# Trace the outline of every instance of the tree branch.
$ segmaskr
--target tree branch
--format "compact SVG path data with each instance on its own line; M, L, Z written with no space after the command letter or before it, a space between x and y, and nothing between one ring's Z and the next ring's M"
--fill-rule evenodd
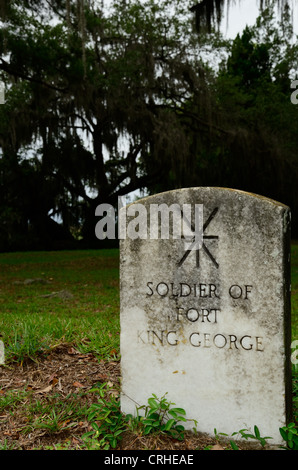
M27 75L17 70L10 66L10 64L6 62L3 58L0 58L1 63L0 66L0 70L2 70L10 75L14 76L15 77L21 78L30 82L36 83L59 92L65 93L67 89L68 88L60 88L56 86L46 82L38 78Z

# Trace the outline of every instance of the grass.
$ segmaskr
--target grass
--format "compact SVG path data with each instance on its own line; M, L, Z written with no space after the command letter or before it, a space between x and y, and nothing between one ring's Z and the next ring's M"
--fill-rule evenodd
M111 371L119 364L120 357L119 292L119 251L115 250L97 250L46 252L0 253L0 338L5 344L6 366L0 370L0 450L17 448L84 449L92 444L84 442L81 436L96 432L97 422L90 419L92 408L98 401L96 394L96 380L101 384L106 381L111 385L111 402L116 410L120 384ZM298 339L298 243L292 243L292 340ZM148 448L165 445L174 446L173 442L150 441L142 444L141 437L133 431L133 440ZM298 369L292 378L295 394L295 417L297 421L298 397ZM118 414L114 412L113 417L115 425L123 433L122 423L118 422ZM39 390L37 375L42 373L46 380ZM49 359L42 368L40 360L45 357ZM62 345L65 353L55 352ZM68 350L71 346L75 348L75 352ZM201 448L208 447L205 441ZM73 377L72 371L80 375ZM10 378L13 385L8 387ZM71 362L74 353L75 361Z
M118 250L86 251L19 253L0 254L0 330L5 347L6 361L21 361L28 357L34 358L35 355L62 342L76 344L82 352L91 351L102 358L108 359L119 354L119 287Z

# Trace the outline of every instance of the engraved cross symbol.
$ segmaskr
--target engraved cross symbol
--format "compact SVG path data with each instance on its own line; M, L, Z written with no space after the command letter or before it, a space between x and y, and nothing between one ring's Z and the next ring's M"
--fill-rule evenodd
M219 265L212 254L211 253L204 242L204 240L213 239L219 239L219 237L214 235L204 235L204 233L207 228L216 215L219 209L220 208L215 208L212 212L203 226L203 242L202 247L204 251L211 260L216 267L218 269ZM181 267L189 255L191 253L192 249L188 249L185 253L181 259L178 264L178 267ZM200 266L200 249L196 249L196 265L198 269ZM186 222L189 226L194 233L194 227L190 224L188 220L186 220Z

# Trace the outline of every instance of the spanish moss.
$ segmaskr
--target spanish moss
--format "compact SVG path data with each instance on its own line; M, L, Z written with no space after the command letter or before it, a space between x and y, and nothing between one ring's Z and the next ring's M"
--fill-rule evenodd
M198 32L205 31L211 32L213 26L219 27L223 16L223 12L226 5L228 10L231 5L236 3L236 1L241 2L241 0L201 0L200 2L192 6L190 9L195 14L196 28ZM283 11L286 6L289 6L289 0L259 0L259 6L261 10L273 3L277 4L278 9L280 13Z

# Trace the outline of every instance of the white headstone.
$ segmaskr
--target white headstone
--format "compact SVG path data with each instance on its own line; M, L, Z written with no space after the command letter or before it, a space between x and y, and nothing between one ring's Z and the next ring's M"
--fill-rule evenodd
M121 349L122 385L121 406L124 413L135 413L136 405L144 405L153 393L160 397L167 393L168 399L186 410L187 418L198 420L198 430L213 435L214 430L230 434L243 428L252 430L256 424L262 435L272 437L271 443L282 443L279 427L284 426L291 415L290 310L290 212L287 206L261 196L230 189L205 187L175 190L156 195L137 201L147 209L148 218L141 228L142 239L128 237L120 242ZM202 243L192 247L183 239L150 239L150 207L165 204L169 207L173 204L203 207ZM135 219L127 216L126 227ZM127 208L123 208L121 216L123 222ZM148 225L148 237L143 236ZM129 205L132 214L134 205Z

